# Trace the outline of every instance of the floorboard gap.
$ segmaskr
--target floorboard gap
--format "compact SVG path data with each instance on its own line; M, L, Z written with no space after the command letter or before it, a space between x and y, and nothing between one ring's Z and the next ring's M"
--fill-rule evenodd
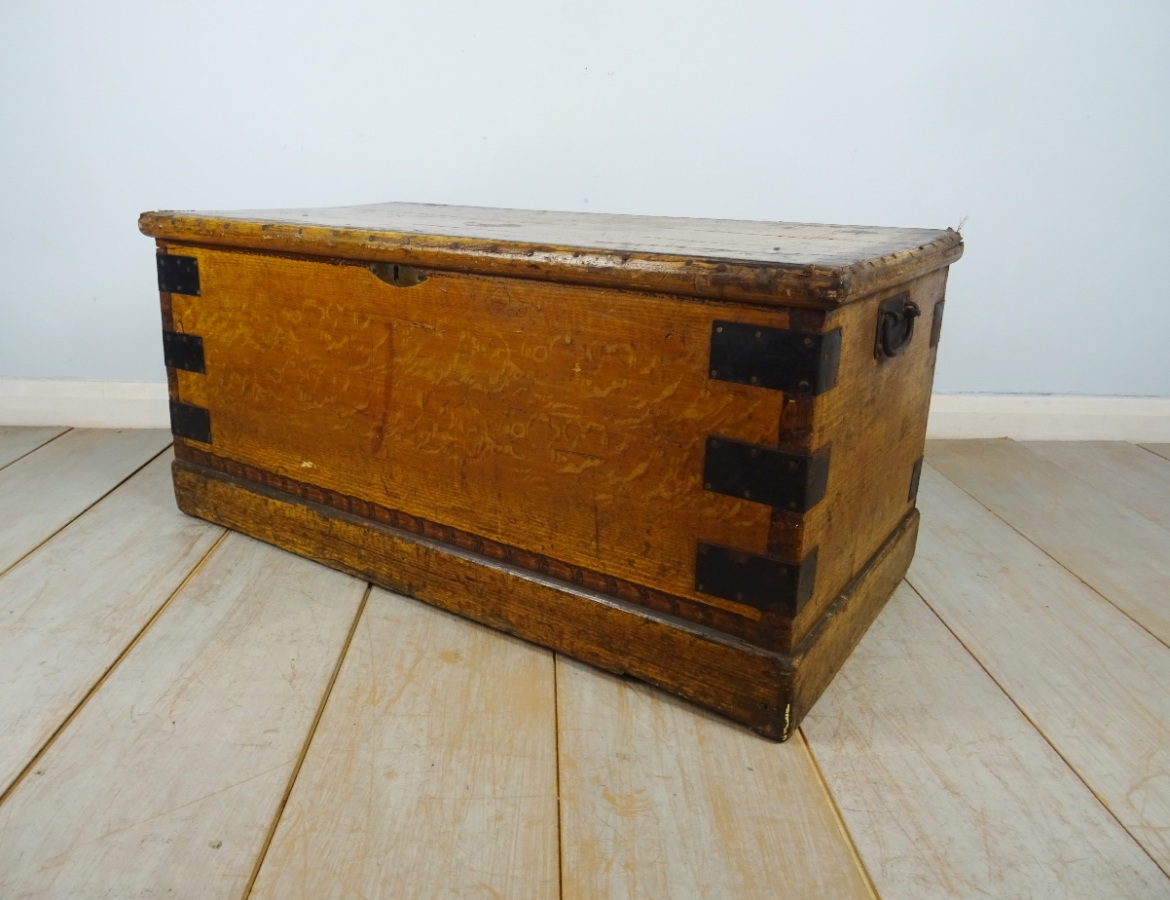
M953 629L908 577L907 583L917 596L975 662L1028 723L1040 736L1113 819L1124 832L1160 870L1170 879L1170 871L1158 861L1132 833L1117 816L1109 805L1098 793L1031 717Z
M71 517L67 521L6 567L0 571L0 578L16 567L80 518L102 502L170 449L172 445L168 444L157 453L151 456L124 478L83 509Z
M241 899L246 900L250 897L292 792L345 659L357 628L366 608L373 586L368 582L334 668L322 696L296 762L290 775L277 809L274 815Z
M816 758L815 754L802 728L798 726L797 730L803 743L815 775L828 801L835 819L843 835L855 862L861 872L869 890L875 900L880 900L880 895L865 863L860 854L838 805L835 797Z
M66 427L59 433L49 438L26 452L2 465L0 465L0 471L16 463L43 448L49 444L73 430L71 427Z
M554 708L553 712L554 732L554 740L557 812L558 888L558 896L563 898L564 872L563 831L564 820L561 796L561 781L560 748L559 740L560 732L559 699L557 680L558 669L560 662L560 654L553 651L553 690Z
M1089 590L1103 599L1106 603L1156 641L1169 649L1170 645L1124 609L1119 606L1107 595L1088 582L1076 572L1071 570L1044 548L1036 543L1009 521L1004 518L959 484L948 477L937 468L930 466L932 471L971 499L996 519L1008 527L1017 535L1082 584ZM928 458L926 465L930 465Z
M85 694L65 719L53 732L29 762L0 795L0 806L6 801L40 762L56 740L83 710L90 700L107 681L148 632L155 623L211 557L229 534L225 529L212 545L152 615L96 682Z

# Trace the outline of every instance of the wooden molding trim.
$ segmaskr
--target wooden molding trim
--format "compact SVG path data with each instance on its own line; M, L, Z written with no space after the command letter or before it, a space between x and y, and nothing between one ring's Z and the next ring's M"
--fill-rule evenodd
M919 515L912 511L833 604L793 656L769 651L708 628L575 586L542 573L527 571L472 551L454 547L303 498L178 459L173 463L176 497L183 512L218 523L351 574L615 672L629 674L719 712L774 740L787 740L904 575L914 548Z
M911 270L918 275L951 265L963 255L962 235L952 230L927 232L938 236L915 248L843 266L784 264L737 258L715 259L624 249L416 233L357 226L329 227L304 221L254 220L251 213L205 213L178 211L143 212L139 220L139 231L169 246L200 245L280 253L301 253L359 261L400 263L419 267L670 294L697 299L720 300L775 306L833 309L905 280ZM586 218L621 218L584 214ZM573 214L543 213L553 217Z
M602 595L611 597L707 627L768 649L783 649L790 636L790 620L767 612L758 618L743 616L682 597L519 548L318 486L217 456L178 438L174 447L176 459L302 500L350 514L364 520L425 538L452 549L469 552L506 565L553 578Z

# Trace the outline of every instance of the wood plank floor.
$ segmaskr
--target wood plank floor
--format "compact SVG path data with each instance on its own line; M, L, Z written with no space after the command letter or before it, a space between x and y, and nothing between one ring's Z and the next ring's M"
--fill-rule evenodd
M908 578L791 741L780 746L648 687L610 675L177 513L170 493L166 433L3 428L0 439L0 898L412 898L416 897L887 898L1170 898L1170 451L1163 445L942 442L929 446L920 492L923 531Z

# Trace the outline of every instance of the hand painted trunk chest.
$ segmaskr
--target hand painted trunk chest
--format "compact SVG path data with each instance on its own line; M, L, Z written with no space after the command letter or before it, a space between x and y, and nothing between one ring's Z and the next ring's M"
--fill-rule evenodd
M826 686L909 567L918 527L915 499L948 268L963 252L959 234L949 231L579 214L399 204L311 210L143 214L140 229L155 238L174 439L174 490L182 510L618 673L629 673L783 741Z

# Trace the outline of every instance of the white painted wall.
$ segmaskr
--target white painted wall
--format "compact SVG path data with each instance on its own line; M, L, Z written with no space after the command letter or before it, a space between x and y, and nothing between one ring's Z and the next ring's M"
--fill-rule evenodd
M371 2L50 2L0 4L0 377L163 380L152 246L135 228L142 209L290 206L400 200L640 213L944 227L966 219L967 256L953 270L937 387L938 391L1170 395L1170 298L1162 270L1170 250L1170 4L1163 0L984 0L977 2L827 0L791 2Z

